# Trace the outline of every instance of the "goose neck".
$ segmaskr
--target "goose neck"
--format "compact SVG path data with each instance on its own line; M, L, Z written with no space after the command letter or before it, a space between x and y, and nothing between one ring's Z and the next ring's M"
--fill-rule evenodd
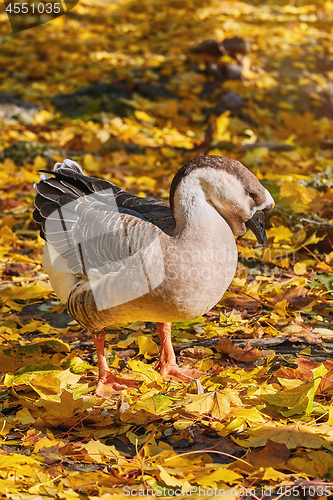
M173 213L176 223L175 232L178 234L194 230L202 234L206 232L215 224L224 221L220 215L210 203L206 199L203 189L198 178L194 176L188 176L182 180L175 194L173 202L174 213Z

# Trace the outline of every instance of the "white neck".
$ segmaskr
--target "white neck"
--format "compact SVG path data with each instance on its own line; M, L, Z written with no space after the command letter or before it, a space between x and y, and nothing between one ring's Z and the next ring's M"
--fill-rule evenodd
M192 232L193 231L202 238L205 234L212 233L213 228L217 229L223 227L223 230L232 233L230 227L223 218L206 199L204 192L201 185L199 176L191 174L183 178L176 191L174 199L174 216L176 223L175 234L180 236L184 233Z

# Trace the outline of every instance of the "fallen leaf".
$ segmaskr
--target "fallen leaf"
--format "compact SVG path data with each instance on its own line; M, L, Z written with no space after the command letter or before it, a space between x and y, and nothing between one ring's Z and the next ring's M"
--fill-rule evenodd
M217 347L218 352L224 353L229 355L230 357L234 358L238 361L247 363L256 361L259 359L272 356L274 355L274 351L268 350L261 350L254 348L249 344L242 349L234 344L230 339L226 338L221 338Z
M285 464L288 459L290 455L290 451L284 443L276 443L272 440L268 439L265 446L262 450L255 452L251 452L246 455L246 459L254 466L258 469L262 467L265 468L269 463L272 468Z
M116 459L121 457L121 456L114 446L108 446L102 443L98 440L90 440L89 442L81 446L78 450L84 450L87 452L85 456L86 460L95 462L100 463L109 463L111 459Z

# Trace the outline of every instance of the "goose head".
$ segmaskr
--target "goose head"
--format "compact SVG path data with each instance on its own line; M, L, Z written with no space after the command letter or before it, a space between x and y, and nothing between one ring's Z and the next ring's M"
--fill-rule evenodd
M260 244L265 245L267 241L265 230L264 212L274 207L274 201L271 195L261 184L254 174L247 169L243 164L236 160L220 156L208 155L195 158L186 164L178 171L173 180L170 191L170 204L173 215L177 224L177 209L183 204L189 206L199 200L204 201L212 206L224 219L230 227L234 235L241 236L246 232L247 228L251 229Z

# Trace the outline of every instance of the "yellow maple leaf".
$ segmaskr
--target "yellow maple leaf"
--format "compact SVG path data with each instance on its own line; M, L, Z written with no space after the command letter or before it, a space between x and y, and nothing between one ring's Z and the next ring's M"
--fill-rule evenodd
M35 445L33 452L36 453L38 453L41 448L51 448L59 444L60 445L64 446L64 444L60 441L53 438L53 439L48 438L48 437L45 436L40 439L39 439Z
M39 461L31 457L25 456L19 455L21 454L16 454L6 455L0 454L0 469L2 470L11 469L14 465L14 467L18 467L18 471L20 465L24 465L26 464L32 466L38 467L39 463Z
M116 446L108 446L102 443L98 440L91 439L89 442L81 446L78 450L85 450L87 453L85 459L91 461L99 463L108 463L111 459L120 458L122 457L115 447Z
M21 365L20 361L17 358L12 351L8 350L8 347L6 347L0 346L0 360L1 370L3 373L14 372L18 369Z
M159 354L159 350L157 345L156 344L150 337L143 335L142 335L137 338L139 349L139 355L143 354L145 358L149 359L153 356Z
M24 425L29 425L35 422L35 419L31 414L27 408L23 408L23 409L18 411L15 416L15 421L16 421Z
M317 477L318 473L317 469L314 462L310 461L307 455L308 454L302 453L302 456L292 457L294 458L289 459L286 465L290 470L297 472L301 472L307 476L310 477Z
M323 271L328 274L331 273L333 273L331 266L330 266L324 262L319 262L316 267L322 271Z
M90 171L98 171L100 167L100 162L97 157L91 154L85 154L83 160L83 162L84 168Z
M141 189L148 189L153 188L156 184L157 181L154 178L146 176L141 176L135 180L138 186L140 186Z
M286 317L288 313L287 312L287 302L284 298L283 300L281 300L275 304L274 304L273 308L275 312L279 314L281 316Z
M297 262L294 266L294 273L298 275L303 275L307 272L307 268L306 263L302 262Z
M268 467L265 471L262 479L265 480L269 481L270 480L276 481L283 480L286 476L287 475L283 473L272 468L273 467Z
M323 450L318 450L308 453L309 458L312 460L317 470L319 477L325 478L330 472L331 469L332 471L333 463L333 457L327 452Z
M17 237L10 227L6 226L2 226L1 229L1 231L0 240L3 245L12 245L17 239Z
M287 198L291 199L290 208L296 213L300 213L306 211L311 203L318 196L317 192L313 189L309 187L305 186L294 181L288 182L278 182L278 185L280 185L280 198Z
M83 399L74 400L72 393L65 390L61 394L59 402L50 400L39 400L38 405L46 410L46 413L43 413L40 415L42 419L51 424L54 425L64 424L65 421L67 426L73 417L81 411L83 406Z
M201 414L199 415L210 414L214 418L221 420L230 412L230 403L232 402L237 404L241 403L237 395L231 391L224 391L222 392L215 391L203 394L191 396L182 401L182 406L185 406L186 411Z
M33 118L33 123L37 125L43 125L49 121L53 119L54 119L54 115L48 111L46 110L41 110L35 114Z
M31 299L36 299L45 298L53 293L52 287L44 282L43 286L36 285L28 286L17 286L7 287L1 290L0 291L0 297L5 305L9 300L19 299L21 301L25 301ZM22 307L24 307L24 303Z
M135 110L134 113L135 117L139 120L145 121L146 122L150 122L151 120L151 118L146 112L138 110Z
M38 155L35 159L33 164L34 168L38 169L45 169L47 166L47 161L45 159Z
M236 443L242 446L258 447L265 446L268 439L279 443L283 443L290 449L299 447L316 448L320 448L327 445L327 441L325 441L325 437L327 437L330 443L332 429L327 427L321 426L314 427L306 424L286 425L282 423L274 422L267 422L264 426L260 426L254 429L248 429L250 436L248 439L239 439L233 436L231 436Z
M313 113L307 112L303 115L297 114L292 114L287 112L281 111L280 115L285 124L286 127L294 132L298 135L304 136L308 139L312 140L313 143L313 137L315 136L314 117Z
M159 474L160 478L166 485L176 487L183 487L185 491L189 490L190 488L190 484L185 480L178 478L177 478L173 475L169 474L174 471L170 468L168 468L168 470L160 465L156 464L156 465L159 470ZM178 473L177 469L175 469L174 473Z
M46 374L44 373L39 375L37 371L37 373L33 375L30 379L29 384L41 397L45 399L57 400L60 398L52 398L52 396L60 396L61 392L60 384L60 380L50 374Z
M288 227L280 225L282 226L273 227L268 229L266 233L268 239L272 237L274 238L274 242L283 241L287 241L289 242L293 236L293 233Z
M221 467L216 470L212 472L205 471L203 475L196 476L196 482L202 486L206 486L208 488L216 488L218 483L223 482L221 481L231 484L238 480L243 479L241 475L236 472L232 470L227 469L228 465L223 466L221 463Z
M139 373L144 377L146 385L152 382L154 382L158 385L163 385L167 382L166 381L156 370L154 370L152 366L145 364L138 360L130 359L128 362L129 367L135 372Z
M236 417L240 417L248 422L252 422L254 424L261 424L265 422L265 419L263 415L255 408L246 408L243 407L239 408L231 408L228 418Z
M230 140L230 135L227 131L230 121L229 117L230 111L227 111L222 114L216 119L216 139L220 141L226 140Z

